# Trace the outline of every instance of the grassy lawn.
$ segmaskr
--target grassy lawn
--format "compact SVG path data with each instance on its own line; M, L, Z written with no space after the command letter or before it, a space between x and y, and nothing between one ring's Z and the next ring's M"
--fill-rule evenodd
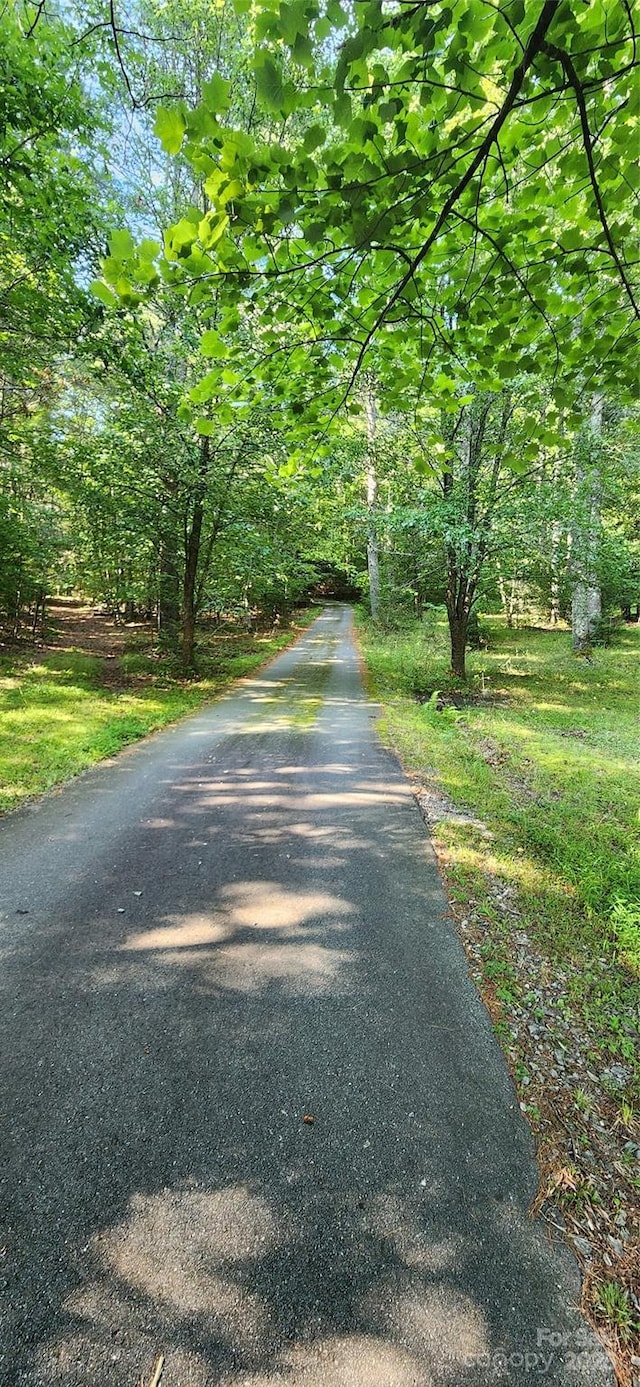
M186 681L173 670L170 661L158 659L148 648L126 649L118 659L107 659L76 649L49 649L0 656L0 813L12 809L134 741L190 713L216 697L234 679L249 674L290 643L318 613L317 608L297 614L292 627L272 634L229 632L209 638L201 647L200 676Z
M419 627L397 632L376 631L362 612L357 625L372 692L382 704L381 735L398 753L424 802L452 905L473 974L486 1000L539 1143L543 1194L552 1194L580 1241L589 1309L621 1363L621 1381L640 1327L637 1292L640 1250L631 1233L638 1210L640 1158L640 896L638 722L640 683L640 628L620 627L610 648L595 650L591 664L572 655L569 632L530 628L509 631L497 616L480 619L487 647L471 653L467 688L450 679L446 617L437 610Z
M432 623L431 632L378 634L361 622L361 637L373 687L386 706L383 729L410 768L433 778L452 800L476 812L493 834L488 865L487 841L462 824L448 832L449 859L463 870L486 867L517 888L521 911L532 936L553 956L582 954L608 963L624 994L640 975L640 893L638 731L640 680L640 628L626 627L617 635L615 647L596 651L591 665L572 656L567 632L528 629L509 632L495 617L483 621L489 648L470 654L469 692L478 699L459 709L447 705L448 693L457 687L447 674L446 622Z

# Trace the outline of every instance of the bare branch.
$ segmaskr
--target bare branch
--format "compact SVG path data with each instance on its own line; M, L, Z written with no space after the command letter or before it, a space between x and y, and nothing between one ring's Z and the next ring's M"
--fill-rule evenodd
M116 21L114 0L109 0L109 6L110 24L117 58L133 108L137 108L138 104L134 95L126 68L123 59L120 47L119 38L119 31Z
M537 23L529 39L524 53L514 72L508 93L499 112L471 162L462 177L446 199L429 236L396 287L385 306L378 315L364 339L353 370L347 392L351 389L360 370L370 343L435 243L451 212L489 153L511 111L523 85L525 77L537 54L542 50L547 32L557 11L557 0L545 0Z
M24 36L27 39L31 38L41 18L45 12L46 0L40 0L37 7L35 16L29 28Z
M593 155L593 146L584 93L581 83L569 54L553 45L545 43L544 48L549 55L559 61L574 92L579 113L584 146L591 184L600 220L607 243L636 318L640 318L640 312L625 270L615 245L607 219L597 177Z

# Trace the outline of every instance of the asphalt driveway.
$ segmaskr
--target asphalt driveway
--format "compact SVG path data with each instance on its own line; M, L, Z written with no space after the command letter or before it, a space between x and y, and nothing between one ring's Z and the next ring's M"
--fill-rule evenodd
M526 1214L537 1184L531 1137L452 925L424 824L402 772L374 735L375 711L364 696L347 608L327 609L294 647L213 707L136 747L0 824L2 1127L0 1139L0 1387L134 1387L164 1353L163 1387L405 1387L613 1383L606 1359L578 1314L579 1283L576 1263Z

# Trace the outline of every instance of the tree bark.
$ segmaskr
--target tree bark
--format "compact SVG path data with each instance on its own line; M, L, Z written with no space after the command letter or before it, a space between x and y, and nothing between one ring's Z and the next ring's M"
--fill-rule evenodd
M204 437L201 442L198 480L195 492L191 523L186 536L185 561L185 570L183 588L181 646L182 663L185 669L193 667L197 616L196 587L201 543L206 487L210 458L210 438Z
M466 680L466 655L469 614L465 612L460 613L455 611L448 611L451 649L451 668L454 675L462 680Z
M590 423L589 460L586 467L579 466L577 474L577 491L586 490L585 517L582 523L578 544L573 546L575 576L572 600L572 638L573 648L576 653L588 653L598 632L602 616L601 592L597 572L597 561L600 525L600 505L601 487L597 453L602 433L603 399L601 395L595 395L593 401Z
M466 545L460 553L455 546L447 546L447 565L448 571L446 605L450 636L452 675L466 681L466 657L468 622L472 596L467 575L470 556ZM461 474L466 484L467 494L466 508L468 521L472 524L475 518L475 492L476 472L473 465L472 452L472 427L470 415L467 411L463 420L463 428L459 451ZM451 493L453 486L453 473L444 474L444 496Z
M367 384L365 399L365 411L367 430L367 510L368 514L367 529L367 566L368 572L371 616L374 622L378 623L380 615L380 593L379 548L377 529L377 480L375 450L375 444L377 420L377 410L373 385Z
M551 526L551 569L550 592L550 622L554 627L560 622L561 616L561 550L564 527L562 520L555 518ZM561 477L561 464L558 459L554 465L553 474L554 491L559 488Z
M551 566L550 605L550 621L553 626L558 624L561 616L560 603L560 565L559 560L562 535L562 523L558 520L554 520L551 529Z
M504 576L501 565L499 560L497 561L498 581L498 588L501 602L506 622L508 629L513 629L515 624L516 598L516 578L511 578L508 585Z
M158 571L157 625L159 633L177 629L180 619L180 577L175 552L166 536L161 536L159 546Z

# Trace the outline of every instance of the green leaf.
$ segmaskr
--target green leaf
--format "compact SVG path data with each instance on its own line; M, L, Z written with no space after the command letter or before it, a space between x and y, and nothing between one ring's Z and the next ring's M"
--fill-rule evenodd
M142 260L152 261L160 254L161 250L160 244L154 240L145 237L139 247L139 255Z
M186 127L184 119L180 111L175 107L170 109L159 107L156 116L153 129L168 154L174 155L178 153L181 147Z
M516 475L523 475L529 470L530 464L526 459L521 456L517 456L513 454L507 454L504 459L505 466Z
M214 421L203 416L199 416L194 421L194 428L199 435L205 437L211 437L215 433L216 425Z
M282 106L284 95L284 84L281 70L274 60L265 56L256 70L256 84L258 97L270 112L279 112Z
M93 295L108 307L113 307L117 305L119 301L117 295L101 280L93 280L90 286L90 290Z
M171 227L169 234L170 243L174 249L181 249L190 246L197 237L197 228L192 222L183 217L175 226Z
M456 387L455 381L448 377L444 373L440 373L436 378L435 383L436 390L442 393L453 395L455 391Z
M116 260L121 261L130 257L134 252L134 243L130 231L126 230L115 230L109 234L109 245L112 257Z
M204 101L209 111L215 114L225 112L228 108L230 101L231 82L216 73L212 78L204 82L202 89Z
M326 128L322 125L317 123L310 126L305 133L303 140L303 146L306 152L310 153L316 149L324 143L326 138Z
M202 355L208 358L221 358L227 356L227 348L224 342L217 332L213 330L208 330L202 335L200 343L200 348Z
M229 225L229 219L228 215L216 215L208 214L207 217L202 219L199 224L198 231L198 235L200 242L204 249L210 249L214 247L221 238Z
M338 0L329 0L327 7L327 17L334 28L342 28L348 23L348 17L346 12Z

